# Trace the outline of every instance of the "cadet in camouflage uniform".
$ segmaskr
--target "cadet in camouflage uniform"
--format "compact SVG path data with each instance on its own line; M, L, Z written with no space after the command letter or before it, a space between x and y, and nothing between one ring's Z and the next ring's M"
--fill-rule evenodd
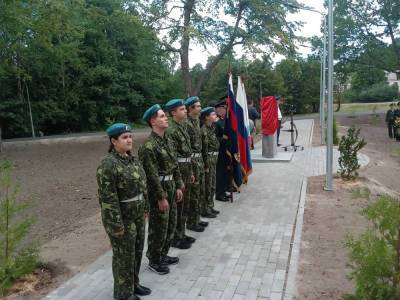
M198 232L202 232L209 222L200 221L200 213L204 216L215 217L215 215L207 215L202 211L199 210L204 207L203 203L206 201L204 191L204 165L202 157L202 147L200 123L199 119L201 108L200 99L196 96L188 98L185 102L185 104L188 109L188 130L191 141L191 147L193 152L192 157L192 167L195 180L192 186L190 195L191 203L187 224L187 229Z
M177 160L175 156L173 147L164 135L165 131L168 127L168 118L158 104L149 108L144 114L143 119L153 128L151 133L139 150L139 157L146 173L149 195L150 212L148 234L148 247L147 256L149 260L149 269L161 275L169 273L169 269L167 265L176 264L180 261L178 257L171 257L167 255L175 232L177 217L177 210L176 201L182 201L184 185L181 178Z
M185 185L183 200L177 203L177 224L173 241L172 241L171 246L181 249L187 249L191 247L191 243L195 242L195 238L185 235L185 230L187 218L189 211L191 185L194 180L191 164L191 158L192 152L190 142L190 138L186 128L187 112L183 99L173 99L166 103L165 107L173 119L169 123L169 127L165 134L167 138L171 143L174 146L175 154L177 158L180 172Z
M201 128L202 140L202 155L204 163L205 177L205 196L207 201L203 210L210 214L217 214L220 212L214 209L214 198L216 190L216 166L218 158L219 148L219 142L216 135L215 130L215 123L217 120L217 116L214 107L207 107L201 110L201 120L203 124Z
M147 295L151 293L150 289L140 285L138 276L140 268L145 237L145 214L148 210L146 182L145 173L139 160L131 155L132 143L131 129L127 124L117 123L107 129L107 133L110 139L110 148L108 156L104 158L97 170L98 190L102 221L111 243L113 255L112 260L112 266L114 281L114 300L136 300L140 299L137 295Z

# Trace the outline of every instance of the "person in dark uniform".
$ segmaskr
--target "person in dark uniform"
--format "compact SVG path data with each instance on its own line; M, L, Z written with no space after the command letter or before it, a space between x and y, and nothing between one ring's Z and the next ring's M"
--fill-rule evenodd
M394 138L394 130L395 112L394 105L392 102L390 105L390 109L387 111L385 120L387 124L388 130L389 139L390 138Z
M149 295L152 290L139 284L139 275L145 238L145 216L148 212L147 191L147 185L145 172L140 161L131 154L132 146L132 135L130 126L123 123L116 123L109 127L106 132L110 140L109 154L103 160L97 170L98 191L103 225L111 243L113 256L112 261L112 268L114 280L114 300L141 300L137 295Z
M397 109L395 109L394 116L394 136L396 139L396 141L400 141L400 102L398 102L397 105Z
M214 105L218 118L217 122L215 124L215 132L220 145L217 162L216 169L216 193L215 200L226 202L230 200L230 196L225 193L229 189L229 185L228 166L229 160L226 153L226 139L222 136L224 135L225 119L227 105L226 101L226 97L222 97L220 101L214 104Z

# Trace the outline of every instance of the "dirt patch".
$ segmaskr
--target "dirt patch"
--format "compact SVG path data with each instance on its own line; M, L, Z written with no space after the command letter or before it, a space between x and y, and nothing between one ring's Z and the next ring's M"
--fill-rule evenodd
M304 215L304 219L299 266L297 277L297 286L296 299L343 299L344 294L353 292L354 284L346 277L349 273L347 266L347 251L344 245L345 237L349 233L357 236L361 232L368 226L364 217L360 216L360 211L364 208L379 195L387 193L397 197L400 195L400 188L398 179L400 174L400 157L396 154L400 144L388 138L386 126L382 114L378 115L365 115L346 117L337 116L340 134L345 134L348 127L353 125L361 129L361 134L368 143L362 152L370 157L370 164L360 171L360 179L356 182L345 182L336 178L334 182L334 192L327 192L323 190L325 177L323 176L309 178ZM320 145L319 130L314 130L313 145Z

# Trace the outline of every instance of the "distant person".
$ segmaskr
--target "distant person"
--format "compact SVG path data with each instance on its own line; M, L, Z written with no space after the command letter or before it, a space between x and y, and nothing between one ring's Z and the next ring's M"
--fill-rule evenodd
M259 119L260 119L260 114L254 106L254 105L253 101L250 101L248 105L248 115L249 119L253 121L254 125L255 129L256 127L256 120Z
M133 140L130 126L122 123L115 123L106 130L110 143L109 153L103 160L97 170L98 190L102 221L111 243L113 256L112 261L112 267L114 282L114 300L141 300L137 295L149 295L152 290L139 284L139 274L145 237L145 215L148 209L147 200L147 191L146 174L139 160L131 154Z
M279 142L280 132L282 124L282 114L280 108L281 101L281 97L280 96L276 96L278 111L278 120L277 137L277 145L278 147L282 145Z
M400 141L400 102L398 102L397 105L397 109L395 109L394 116L395 116L394 125L394 135L396 139L396 141Z
M253 100L248 103L248 111L249 123L251 138L251 149L254 149L254 136L256 133L257 129L256 120L261 118L259 113L254 106Z
M387 111L385 120L387 124L389 138L394 138L395 134L394 135L395 126L394 128L395 114L395 104L393 103L390 104L390 109Z

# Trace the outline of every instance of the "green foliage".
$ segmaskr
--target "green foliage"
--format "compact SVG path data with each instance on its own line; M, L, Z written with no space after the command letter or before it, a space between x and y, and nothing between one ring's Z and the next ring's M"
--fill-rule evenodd
M38 263L38 258L37 249L22 244L24 238L27 234L34 220L26 212L29 207L28 202L17 202L18 188L13 185L11 177L11 163L8 161L0 161L0 295L4 295L7 290L15 280L35 269Z
M333 143L334 145L338 145L339 143L338 127L336 118L334 116L333 121Z
M146 28L134 13L127 11L122 2L114 0L100 1L84 1L80 0L66 1L57 0L53 1L0 1L0 22L4 34L0 34L0 116L0 120L5 138L26 136L30 134L30 128L27 101L29 96L32 106L32 110L35 129L47 135L57 133L87 131L102 129L110 122L117 120L127 122L135 121L140 118L144 109L156 101L166 101L174 96L176 92L168 56L164 53L154 32Z
M339 150L340 154L339 161L339 171L341 178L348 180L354 179L358 177L358 171L357 171L360 167L357 155L359 150L363 148L366 144L363 138L359 138L360 129L357 129L353 126L348 129L347 135L341 137L339 144Z
M362 90L361 91L353 89L350 90L345 93L345 97L351 102L385 102L392 101L400 96L397 85L390 86L385 83L378 83Z
M386 195L377 198L379 199L361 212L372 224L372 228L367 230L357 239L349 235L346 241L346 245L350 252L349 256L351 272L349 277L356 280L356 290L354 294L349 296L348 299L372 299L383 300L400 299L400 204L398 200Z

